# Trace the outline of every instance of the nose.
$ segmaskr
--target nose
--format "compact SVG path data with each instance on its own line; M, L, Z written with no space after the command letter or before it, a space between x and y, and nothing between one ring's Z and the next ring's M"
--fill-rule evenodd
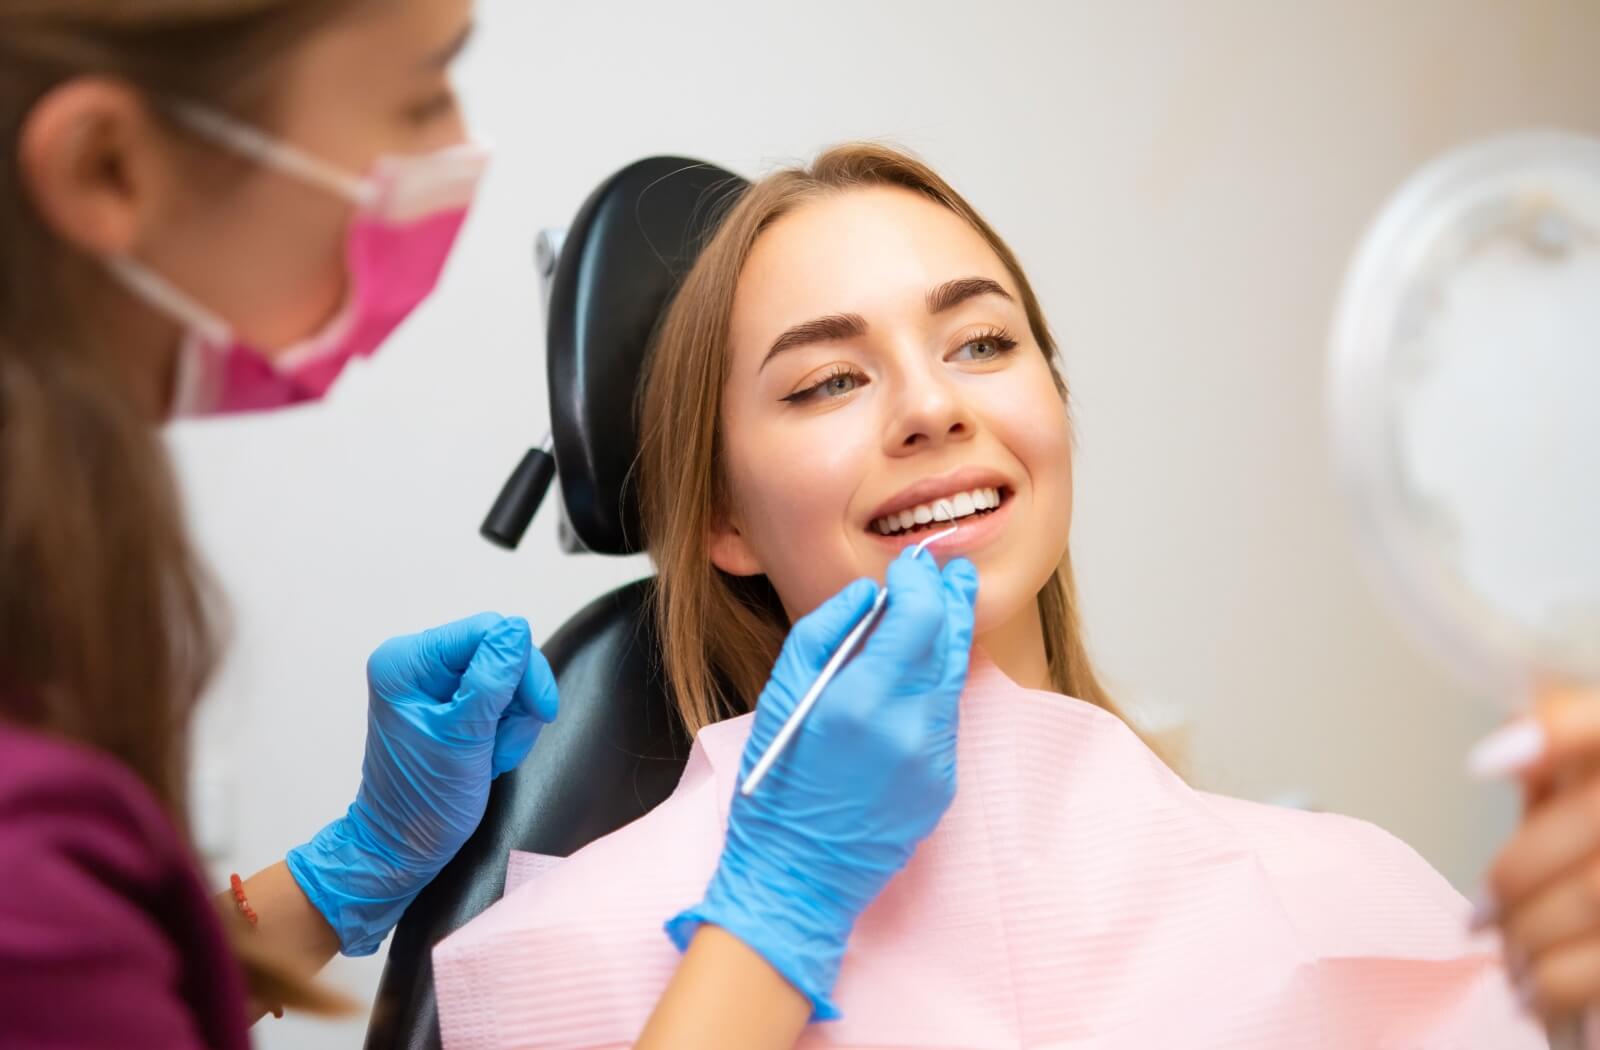
M975 420L957 384L943 371L942 362L918 355L920 360L899 369L892 381L896 388L888 400L892 417L884 430L887 454L903 455L970 439L975 432Z

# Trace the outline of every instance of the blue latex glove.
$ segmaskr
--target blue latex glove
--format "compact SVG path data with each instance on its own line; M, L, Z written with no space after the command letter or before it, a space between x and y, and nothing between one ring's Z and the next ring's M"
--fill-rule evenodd
M386 642L368 659L368 728L361 786L346 815L330 823L309 842L289 852L288 865L300 886L338 934L345 955L371 955L412 901L454 855L477 826L485 810L491 779L519 764L532 747L540 727L556 718L558 689L548 663L533 644L527 621L486 613L436 629Z
M787 748L751 797L735 791L722 860L701 903L668 922L667 932L682 951L703 922L721 926L759 953L812 1003L814 1020L838 1017L830 998L853 924L936 825L955 795L958 698L965 682L973 629L977 574L970 561L955 559L941 572L932 556L907 554L893 561L887 573L888 601L882 619L861 650L830 683ZM874 582L860 579L794 625L760 699L742 762L742 783L831 655L876 598Z

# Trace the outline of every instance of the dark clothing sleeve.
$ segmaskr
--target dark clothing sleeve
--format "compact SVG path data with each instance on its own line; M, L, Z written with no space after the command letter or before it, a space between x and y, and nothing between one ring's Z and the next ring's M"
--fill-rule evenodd
M222 927L184 841L143 783L112 759L72 744L0 725L0 1045L9 1050L245 1050L248 1046L241 975L226 946Z

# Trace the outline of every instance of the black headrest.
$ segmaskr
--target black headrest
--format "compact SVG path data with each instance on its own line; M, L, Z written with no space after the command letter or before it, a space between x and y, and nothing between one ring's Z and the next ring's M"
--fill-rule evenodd
M602 183L585 203L566 234L551 288L547 353L554 451L568 520L582 543L593 552L620 555L640 552L645 547L632 472L638 452L635 397L648 345L666 306L718 222L749 183L714 165L678 157L655 157L632 163Z

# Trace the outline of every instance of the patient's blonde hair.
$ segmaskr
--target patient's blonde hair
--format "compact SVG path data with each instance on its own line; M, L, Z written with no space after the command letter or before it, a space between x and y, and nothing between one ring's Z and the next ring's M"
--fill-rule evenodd
M879 144L845 144L825 151L808 167L783 169L759 181L733 203L686 278L665 317L651 354L641 399L640 499L648 548L659 572L656 612L669 684L689 732L750 709L771 672L790 624L765 577L739 579L714 567L709 549L713 525L728 502L719 429L722 394L729 367L729 327L738 280L756 240L777 219L819 196L868 187L898 187L915 192L950 210L983 236L1016 283L1034 338L1047 359L1056 386L1065 402L1068 390L1056 364L1056 348L1037 299L1015 255L982 217L942 178L914 157ZM1122 716L1094 672L1082 640L1069 553L1037 596L1053 688Z

